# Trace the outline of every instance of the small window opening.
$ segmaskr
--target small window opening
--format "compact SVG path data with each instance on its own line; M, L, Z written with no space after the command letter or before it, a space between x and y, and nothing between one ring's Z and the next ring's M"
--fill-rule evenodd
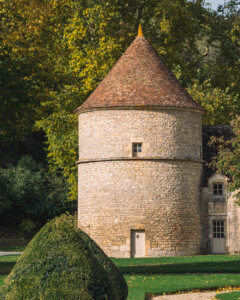
M143 152L142 151L142 143L133 143L132 151L133 157L137 157L139 153Z
M221 183L214 183L213 186L213 195L223 195L223 184Z

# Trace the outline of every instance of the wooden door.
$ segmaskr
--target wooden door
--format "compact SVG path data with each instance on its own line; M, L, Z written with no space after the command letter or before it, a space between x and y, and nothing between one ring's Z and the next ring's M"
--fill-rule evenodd
M132 230L131 233L131 257L144 257L145 255L145 231L143 230Z

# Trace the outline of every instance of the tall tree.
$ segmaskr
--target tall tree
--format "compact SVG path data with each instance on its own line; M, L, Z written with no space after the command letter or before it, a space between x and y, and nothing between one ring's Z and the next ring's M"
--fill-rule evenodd
M116 61L134 38L136 34L138 23L142 22L146 34L155 46L160 44L160 47L156 47L172 68L176 64L184 65L185 56L192 57L194 52L193 45L197 50L197 42L200 29L199 24L202 16L205 11L200 0L195 9L192 2L175 0L171 7L167 1L153 1L117 1L111 2L91 1L85 6L78 4L70 21L66 24L63 35L63 40L70 52L69 59L69 71L72 77L72 82L63 87L60 92L52 93L52 97L47 105L53 107L54 113L38 122L38 126L47 132L49 156L54 166L62 168L74 187L72 195L76 195L76 176L74 172L77 149L76 119L71 112L81 104L95 87L106 75ZM182 53L175 57L177 47L183 49ZM169 30L165 29L168 22ZM175 8L176 14L171 13ZM191 70L190 66L194 60L187 67ZM194 31L192 28L194 19ZM202 8L201 12L197 8ZM192 18L190 23L190 15Z
M220 6L217 12L213 12L207 24L207 29L205 39L205 44L208 49L208 53L200 67L201 80L210 79L214 87L218 87L224 90L227 88L236 93L240 94L240 74L239 70L240 66L240 59L239 61L240 53L240 1L232 0L226 2L224 6Z
M115 0L110 2L97 0L56 0L52 1L44 0L21 0L15 1L3 0L0 7L1 25L1 49L6 56L5 65L11 62L13 72L19 68L15 82L20 85L23 91L11 98L6 94L10 94L14 76L6 72L4 80L9 82L6 92L5 100L8 106L6 110L13 106L14 101L20 105L25 114L16 114L21 110L15 109L15 116L19 120L16 124L24 124L26 120L26 114L30 116L30 122L24 126L32 129L33 120L37 120L37 128L43 129L48 139L47 143L49 160L52 168L61 169L72 185L72 198L76 198L76 167L75 162L77 158L77 122L73 112L87 97L90 93L104 77L133 39L136 33L139 22L143 23L145 34L172 70L181 70L180 79L186 87L194 79L198 79L200 84L206 80L207 73L211 74L211 81L213 94L208 96L210 108L217 82L217 69L218 63L225 52L216 50L225 30L221 29L220 34L217 34L217 21L222 27L229 26L236 29L228 39L233 46L233 53L235 53L238 36L237 10L232 12L225 18L220 12L216 15L204 8L204 1L168 0L133 0L129 1ZM221 84L221 89L226 95L229 103L232 91L226 90L229 83ZM192 92L197 93L193 82ZM210 52L206 51L210 46L214 51ZM4 115L0 113L0 119L4 120ZM5 137L9 134L5 128ZM19 129L17 125L15 132Z
M218 156L214 157L210 165L215 168L219 172L226 175L231 179L230 186L230 190L235 192L235 196L238 200L238 204L240 205L240 191L239 193L240 185L240 116L234 119L231 123L233 130L234 136L226 141L223 137L219 138L212 138L211 144L218 148Z
M218 87L213 87L210 80L206 80L201 84L197 79L189 86L188 91L196 102L202 106L205 110L205 113L203 117L203 124L210 125L223 125L228 124L239 115L240 107L240 102L239 95L234 93L230 91L230 88L227 88L224 90Z

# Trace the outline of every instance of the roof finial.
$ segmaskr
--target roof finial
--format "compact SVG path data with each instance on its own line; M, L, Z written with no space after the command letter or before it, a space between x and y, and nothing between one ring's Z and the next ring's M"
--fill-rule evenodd
M139 24L138 31L138 35L139 37L143 37L144 36L143 33L141 24Z

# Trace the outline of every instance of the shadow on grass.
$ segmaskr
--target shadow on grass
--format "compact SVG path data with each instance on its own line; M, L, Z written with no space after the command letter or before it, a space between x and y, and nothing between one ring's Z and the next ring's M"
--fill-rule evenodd
M178 274L191 273L240 273L240 266L239 261L229 261L227 262L207 262L191 263L173 264L155 265L119 266L118 267L123 274L175 274L180 273ZM9 273L12 269L16 262L0 262L0 274L5 274Z
M2 275L10 273L10 272L16 263L17 262L0 262L0 275Z
M167 263L161 264L159 261L159 264L149 264L127 265L118 265L118 267L123 274L175 274L198 273L240 273L240 263L239 259L237 260L231 260L225 261L217 260L219 261L189 262L183 262L181 263L177 262ZM1 257L0 264L0 274L7 274L11 271L15 264L18 256L8 256L4 257Z
M169 274L182 273L180 274L187 273L240 273L240 266L239 261L230 261L226 262L209 262L189 263L175 264L153 265L129 266L117 266L123 274Z

